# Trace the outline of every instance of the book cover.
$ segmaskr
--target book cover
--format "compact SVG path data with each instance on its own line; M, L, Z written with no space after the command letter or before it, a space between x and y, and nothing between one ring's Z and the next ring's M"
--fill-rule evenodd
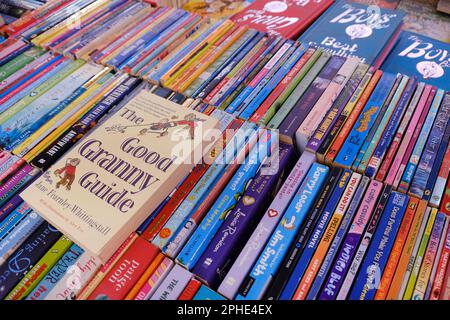
M421 35L407 31L403 31L397 43L382 66L382 70L394 73L400 73L417 77L418 80L436 86L445 90L450 90L450 56L448 53L450 50L450 44L446 43Z
M22 193L22 197L40 214L73 239L78 244L106 261L133 230L137 228L145 219L168 195L210 148L205 139L217 125L217 121L197 112L182 108L177 104L156 96L146 91L142 91L91 133L88 138L83 140L62 158L39 179ZM208 136L213 143L217 140L213 136Z
M380 54L402 24L402 20L404 16L404 12L380 8L376 10L364 4L353 3L348 1L340 1L331 7L298 39L301 41L319 47L334 54L347 57L352 56L359 57L363 63L372 64L375 62Z
M333 0L291 0L277 1L266 0L262 1L255 1L241 12L234 15L231 19L239 24L248 26L251 28L274 35L279 35L284 37L293 39L297 37L316 19L335 1Z

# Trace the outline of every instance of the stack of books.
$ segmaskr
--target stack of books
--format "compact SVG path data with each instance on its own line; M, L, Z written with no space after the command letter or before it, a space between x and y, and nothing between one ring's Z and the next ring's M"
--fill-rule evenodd
M298 17L292 29L274 28L287 18L273 15L272 24L254 14L281 13L295 5L290 2L263 5L257 1L230 19L213 20L191 12L132 0L54 0L2 29L7 38L0 39L0 299L118 299L135 300L270 299L297 300L450 299L450 227L450 128L449 45L401 29L403 14L395 10L369 11L366 6L345 2L305 3L292 15ZM80 9L75 20L72 8ZM18 268L17 260L28 262Z

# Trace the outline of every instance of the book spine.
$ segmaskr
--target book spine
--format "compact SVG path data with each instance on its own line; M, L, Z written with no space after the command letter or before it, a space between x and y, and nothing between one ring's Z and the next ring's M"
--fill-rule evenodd
M442 104L434 122L427 142L425 146L413 178L412 177L409 193L420 198L424 196L427 183L434 163L436 159L438 150L445 133L447 131L447 125L450 115L450 93L445 95Z
M395 75L384 73L365 106L348 135L345 139L340 150L336 150L337 155L333 162L334 165L341 166L349 169L355 160L362 145L378 115L383 103L387 96L396 79Z
M134 300L141 289L147 282L157 269L165 258L165 257L162 253L158 253L158 254L153 260L147 268L127 294L123 300Z
M295 235L306 216L321 188L325 181L329 171L328 167L315 163L311 167L306 178L305 178L285 214L260 255L255 265L241 287L237 298L238 300L253 299L260 299L264 294L267 287L281 262L276 260L282 258L286 252Z
M315 79L302 97L297 102L295 106L283 121L279 128L281 140L293 144L296 132L316 103L320 98L337 73L344 62L345 59L337 56L332 56L326 65ZM327 56L323 54L324 60Z
M320 241L315 252L310 261L308 266L303 275L298 285L292 298L294 300L305 300L307 295L321 265L338 229L340 227L343 217L347 210L362 177L359 173L353 173L336 208Z
M448 223L449 219L447 217L447 228L445 232L446 232L446 235L443 239L444 244L439 259L437 266L437 271L434 279L430 296L430 300L439 300L443 287L445 274L449 263L450 253L450 228L448 228Z
M59 281L60 282L70 267L74 265L78 259L84 252L77 244L73 244L56 263L52 268L28 295L25 300L43 300L48 294L56 285Z
M282 62L287 54L292 54L292 48L294 44L292 41L288 41L280 40L285 43L281 46L261 69L230 104L225 111L235 114L235 115L239 115L255 96L260 89L261 83L265 84L268 81L267 76L273 74L277 69L280 59Z
M331 171L326 183L320 192L320 196L316 199L312 208L308 213L307 217L292 241L286 249L285 247L286 253L280 254L279 270L275 273L274 271L274 278L268 287L265 299L270 300L278 300L298 263L299 260L308 243L307 241L313 233L320 222L322 214L328 205L329 201L332 197L337 197L335 204L339 199L339 195L335 195L335 188L339 188L343 193L343 186L339 187L339 184L343 170L339 168L333 168Z
M377 289L376 293L374 297L375 300L385 300L388 293L388 291L393 279L394 273L397 267L408 236L408 234L412 224L417 207L419 203L419 199L411 197L406 210L404 217L388 260Z
M432 129L434 121L437 115L439 106L441 102L444 95L444 90L439 89L436 94L434 98L433 102L419 136L413 150L410 158L406 167L402 178L399 185L398 190L407 193L415 173L428 138Z
M397 170L394 174L394 170L391 170L386 180L386 182L392 185L397 189L400 182L407 164L413 151L413 150L426 119L436 93L436 88L430 87L428 92L424 92L423 96L424 100L424 106L419 118L415 126L410 125L408 129L407 135L402 143L402 144L392 167L392 168ZM411 128L411 131L408 130Z
M417 86L412 99L408 107L389 148L386 153L386 156L380 166L377 174L376 175L376 179L380 181L384 181L390 173L390 168L397 170L397 166L395 162L394 158L397 158L398 153L399 149L404 140L411 139L406 137L407 133L408 135L407 127L413 123L416 123L420 116L420 114L423 108L423 104L420 108L420 101L422 94L424 91L425 84L422 82L417 85Z
M406 276L408 267L414 250L415 244L420 242L416 240L421 236L419 236L421 228L423 224L424 219L427 207L427 203L420 199L414 215L414 219L408 233L408 236L405 242L405 245L402 251L401 256L396 268L395 273L390 284L389 290L387 296L384 298L387 300L402 300L403 294L401 289L403 281L410 275ZM380 296L382 293L380 290Z
M197 292L193 299L194 300L206 301L209 300L226 300L221 295L204 285L202 285Z
M255 221L259 221L261 213L266 208L271 195L275 190L280 181L284 180L284 174L290 167L293 155L293 149L291 146L281 145L274 160L279 161L277 170L269 174L265 171L275 164L269 157L261 167L259 172L253 180L236 206L226 219L193 269L193 273L195 274L212 288L217 288L247 241L256 224Z
M26 240L44 221L38 214L32 211L24 217L5 237L0 241L0 264L5 262Z
M340 288L336 297L336 300L345 300L348 295L362 263L363 263L366 253L374 235L390 196L392 189L392 187L385 185L375 208L374 208L369 221L366 226L366 229L363 236L358 238L365 240L360 242L355 253L354 251L352 262L349 264L347 272L341 283Z
M305 150L308 142L323 119L347 83L357 66L360 60L357 58L350 58L343 61L340 68L334 76L332 80L319 99L302 122L296 132L296 141L297 145L301 151Z
M364 172L366 176L373 178L375 177L382 162L386 154L388 147L390 146L395 133L402 119L406 110L407 105L413 93L416 86L416 82L415 79L410 79L403 92L403 93L398 101L398 104L391 116L388 123L385 128L379 141L374 150L372 155L368 161L367 166Z
M275 89L280 82L295 65L299 60L305 53L308 48L301 45L297 49L293 48L290 50L294 52L288 52L282 60L278 64L274 66L274 69L279 68L270 79L267 83L261 90L258 94L241 113L240 117L244 119L249 120L262 103L266 101L271 92ZM270 73L265 77L267 78L271 75Z
M65 274L48 293L44 300L74 300L79 298L78 296L81 292L83 288L87 286L89 282L94 276L97 270L99 270L101 262L94 256L88 252L83 252L72 266L69 266Z
M293 258L292 270L284 287L279 297L282 300L290 300L294 294L317 248L339 202L343 195L351 177L351 172L347 170L342 173L336 186L320 214L320 217L312 230L311 234L308 238L308 240L304 245L297 241L296 246L303 249L300 256L296 262Z
M64 235L59 239L54 244L49 250L34 266L31 270L27 272L17 285L10 292L6 297L5 300L21 300L27 296L36 286L39 282L51 269L63 255L70 247L74 243Z
M226 166L224 170L215 181L213 186L209 190L209 192L202 197L202 199L190 214L188 218L184 220L182 224L178 228L170 240L163 248L163 251L168 257L175 258L201 222L206 214L217 199L235 173L239 165L231 164ZM228 128L225 133L226 137L226 140L231 140L236 131L242 126L242 120L234 120L229 129L233 132L230 134L226 134L229 132ZM219 153L218 151L212 150L211 152ZM214 111L218 112L221 111L217 109ZM228 116L232 117L231 115L227 114ZM225 113L222 110L221 113Z
M60 232L56 230L50 225L48 223L44 223L22 244L14 254L10 256L4 264L0 268L0 273L1 277L0 284L4 290L0 292L1 299L4 299L9 292L13 289L22 278L25 273L32 269L39 260L61 236ZM19 266L14 262L19 259L25 262L27 262Z
M228 298L233 299L245 277L258 257L265 244L281 219L290 202L294 196L296 191L300 185L314 161L314 155L310 153L303 153L284 183L251 236L219 287L218 292Z
M284 77L267 97L256 110L250 118L249 121L255 123L263 123L267 124L269 119L271 119L283 100L285 95L287 95L286 91L290 91L290 87L294 88L293 85L299 77L298 76L300 72L306 68L307 63L309 59L314 55L315 50L311 48L308 48L297 62L286 74Z
M189 269L192 269L206 248L225 220L228 215L234 208L248 186L248 182L255 177L262 160L258 155L262 155L266 152L267 146L260 142L258 146L251 147L247 160L241 165L218 198L203 219L199 225L178 255L177 262ZM245 156L245 148L240 152Z
M431 300L431 294L436 277L439 265L439 261L441 256L444 249L445 244L447 235L448 226L450 221L447 216L446 217L444 213L444 223L440 237L439 242L436 253L435 260L432 266L431 273L428 282L424 298L424 300Z
M0 226L0 239L2 239L3 240L14 227L17 224L31 212L31 209L29 205L25 202L20 202L22 203L18 206L10 213L8 215L2 222Z
M397 75L397 78L387 97L384 101L382 106L360 149L356 158L352 165L352 169L357 172L364 173L368 161L373 152L374 147L379 143L381 134L386 127L386 123L390 118L405 87L409 78L406 76Z
M375 233L372 241L369 247L365 258L361 266L360 271L355 281L354 286L349 296L350 300L369 300L373 298L378 287L380 278L383 273L391 249L393 245L409 200L408 196L396 192L392 192L380 222L378 229Z
M160 233L155 236L151 242L160 248L164 248L175 235L176 237L176 232L182 225L185 220L188 219L193 211L204 198L209 189L213 186L213 184L224 172L226 167L231 161L227 155L231 152L226 147L217 157L212 164L201 178L197 184L184 201L180 205L161 230ZM242 136L239 132L235 135ZM236 146L232 143L231 143L232 147ZM237 147L242 148L242 144ZM242 129L245 131L246 127Z
M183 291L193 276L190 272L178 265L175 265L167 276L163 281L156 291L151 297L150 300L177 300L180 295Z
M424 191L423 199L430 202L430 206L438 208L440 203L441 198L445 187L445 178L442 178L446 175L448 176L450 164L450 155L447 155L447 149L449 149L450 133L450 129L448 125L447 125L443 136L441 140L439 148L437 151L435 160L430 172L429 178ZM434 199L432 198L434 193Z
M434 264L441 236L445 222L445 215L442 213L438 213L436 217L427 247L426 251L423 257L423 259L412 296L412 300L424 300L426 291L430 278L433 265Z
M186 301L189 300L193 300L194 297L199 290L202 285L201 282L194 278L190 280L186 287L183 291L178 298L178 300Z
M103 279L105 276L112 268L116 263L123 255L136 239L139 236L134 232L129 235L129 236L121 245L116 251L101 267L95 275L83 289L77 298L77 300L86 300L90 296L93 291Z
M109 110L115 106L129 94L130 94L140 81L140 80L131 77L127 77L123 82L105 96L87 113L75 124L34 158L31 164L36 167L42 170L46 170L69 149L77 141L91 128L98 122L100 118L106 114Z
M316 300L323 285L325 278L328 274L337 253L337 251L340 247L343 240L348 231L352 221L361 202L370 181L369 177L362 177L361 181L349 206L347 211L344 216L342 222L330 247L325 257L318 273L313 283L306 299L309 300Z
M447 183L445 191L440 207L440 211L445 213L448 215L450 215L450 179L447 179Z
M314 133L309 140L306 146L306 150L317 153L322 144L328 138L328 135L331 134L331 131L336 132L343 122L341 115L350 102L352 105L351 99L355 97L355 92L363 79L365 74L369 68L368 65L362 64L357 66L357 67L340 94L333 104L331 108L318 126ZM337 125L337 128L334 127L338 119L341 119Z
M98 285L88 298L88 300L112 300L123 299L142 275L157 255L158 253L158 249L141 237L137 237L135 241L130 246L119 260L114 265L104 278Z
M165 257L153 274L149 277L145 283L136 295L134 300L148 300L154 293L170 272L174 266L174 262L169 258Z
M377 200L382 190L382 184L376 181L371 181L365 194L361 204L340 249L332 266L321 291L318 296L319 300L334 300L338 293L344 280L344 278L349 268L357 247L372 213L376 205Z
M418 248L409 277L405 290L403 297L403 300L412 300L414 291L416 285L420 270L433 229L434 224L436 220L437 214L437 209L431 209L428 221L424 230L423 235L420 239Z
M315 50L306 62L304 66L288 85L288 86L277 99L272 109L267 112L262 122L269 128L274 129L278 128L296 104L297 100L301 97L329 59L330 55L324 55L324 58L319 59L322 55L322 50Z
M0 208L0 223L3 222L4 219L9 216L9 214L17 208L23 201L22 198L18 195L16 195L13 197L7 202L2 206Z

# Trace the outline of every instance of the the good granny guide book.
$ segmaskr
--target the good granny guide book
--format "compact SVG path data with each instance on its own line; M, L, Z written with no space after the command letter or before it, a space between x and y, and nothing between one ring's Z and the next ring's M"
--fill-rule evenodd
M207 116L164 99L146 91L142 91L73 148L42 176L20 195L43 217L82 247L99 256L105 262L120 245L170 193L180 181L213 145L218 136L211 130L218 126L218 121Z

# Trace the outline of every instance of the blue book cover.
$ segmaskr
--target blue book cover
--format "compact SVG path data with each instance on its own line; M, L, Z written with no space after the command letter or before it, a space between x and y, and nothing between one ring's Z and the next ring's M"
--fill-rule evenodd
M445 90L450 90L450 44L445 43L417 34L407 31L403 31L400 36L398 41L386 59L382 66L382 70L394 73L401 73L410 76L415 76L420 81L436 86Z
M351 300L372 300L374 297L392 248L404 214L408 203L409 197L403 194L396 192L392 192L387 205L385 209L379 225L374 235L373 240L370 245L366 256L360 269L349 298Z
M340 1L328 9L319 20L314 23L299 39L301 42L322 48L326 51L332 52L333 54L347 57L352 56L358 56L364 63L371 64L375 62L389 42L395 35L397 31L402 24L404 15L402 11L379 8L376 10L372 7L362 4L345 1Z

